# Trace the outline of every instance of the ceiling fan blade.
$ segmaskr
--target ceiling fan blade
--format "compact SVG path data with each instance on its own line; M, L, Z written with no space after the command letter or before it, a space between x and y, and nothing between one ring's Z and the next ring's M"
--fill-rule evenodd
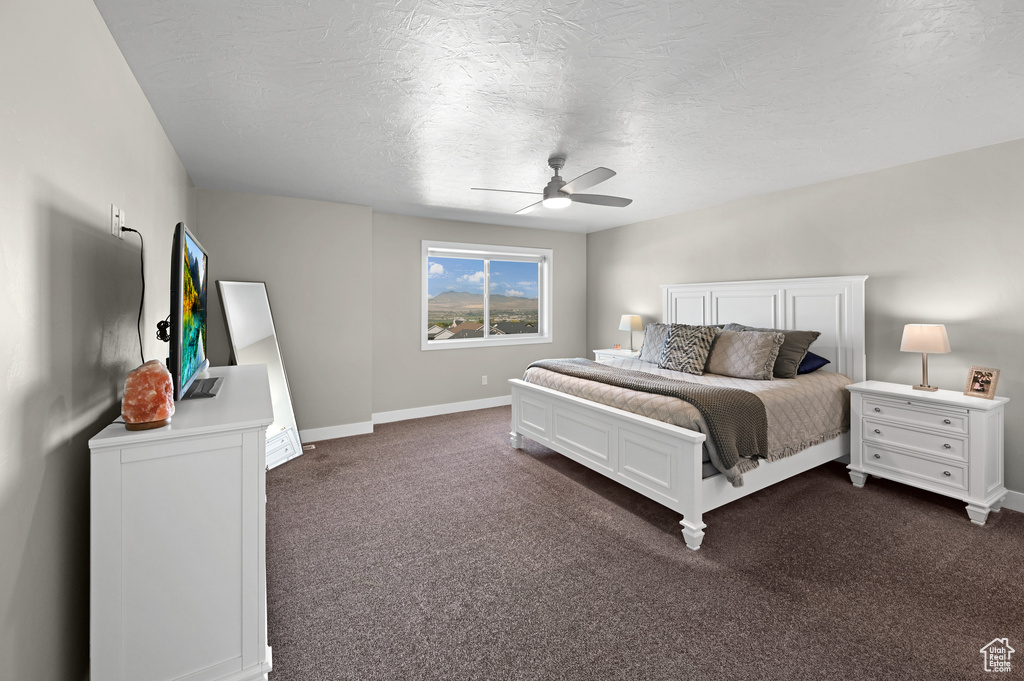
M471 188L471 190L489 191L509 193L515 193L526 194L541 195L541 192L534 192L511 190L507 190L484 188Z
M572 194L573 193L587 189L616 175L616 173L608 168L599 167L574 179L563 186L560 191Z
M604 195L582 194L575 193L570 195L571 201L576 202L603 206L620 207L626 207L632 203L632 199Z
M522 209L516 212L517 215L521 214L525 214L531 212L538 207L544 202L542 201L529 205Z

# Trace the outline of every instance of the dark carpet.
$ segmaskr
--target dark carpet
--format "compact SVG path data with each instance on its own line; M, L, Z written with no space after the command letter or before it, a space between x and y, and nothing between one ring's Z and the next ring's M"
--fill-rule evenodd
M980 649L993 639L1007 637L1020 656L1000 678L1024 678L1024 515L1008 510L991 514L984 528L970 524L961 502L871 477L864 489L853 488L842 464L828 464L704 515L706 537L699 552L686 549L675 513L529 440L520 452L508 446L510 408L504 407L377 426L375 434L317 443L316 450L270 471L267 476L269 641L273 648L272 681L463 679L609 680L614 679L986 679Z

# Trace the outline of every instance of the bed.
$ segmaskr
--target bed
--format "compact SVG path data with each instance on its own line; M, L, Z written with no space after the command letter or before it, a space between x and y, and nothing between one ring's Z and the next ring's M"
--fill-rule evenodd
M698 550L704 537L703 513L820 465L849 455L849 432L794 454L744 472L742 486L735 486L723 475L705 476L705 434L518 379L512 379L511 446L520 449L525 436L681 514L682 535L688 548ZM736 323L762 328L815 330L821 332L810 350L831 362L820 371L838 372L857 382L865 380L864 287L866 276L833 277L663 285L662 323L709 325Z

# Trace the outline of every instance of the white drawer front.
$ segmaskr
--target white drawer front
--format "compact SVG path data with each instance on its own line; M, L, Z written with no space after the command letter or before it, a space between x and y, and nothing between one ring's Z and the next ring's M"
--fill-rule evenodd
M911 455L873 446L865 442L864 449L864 469L870 473L877 472L884 477L899 481L907 481L920 480L957 490L967 490L965 467L951 464L938 462Z
M932 405L924 405L908 401L888 400L870 397L865 397L863 403L864 417L870 417L900 420L910 423L957 433L964 434L968 432L968 416L967 411L953 408L937 408Z
M935 433L904 427L895 423L865 418L862 422L862 434L865 441L877 442L899 447L911 447L934 455L959 461L966 462L969 448L967 439L961 436Z

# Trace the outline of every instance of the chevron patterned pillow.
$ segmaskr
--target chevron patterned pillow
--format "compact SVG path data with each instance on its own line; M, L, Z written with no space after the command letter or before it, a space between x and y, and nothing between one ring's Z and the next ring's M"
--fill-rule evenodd
M718 329L713 327L672 324L669 328L666 340L658 363L661 368L684 372L701 376Z

